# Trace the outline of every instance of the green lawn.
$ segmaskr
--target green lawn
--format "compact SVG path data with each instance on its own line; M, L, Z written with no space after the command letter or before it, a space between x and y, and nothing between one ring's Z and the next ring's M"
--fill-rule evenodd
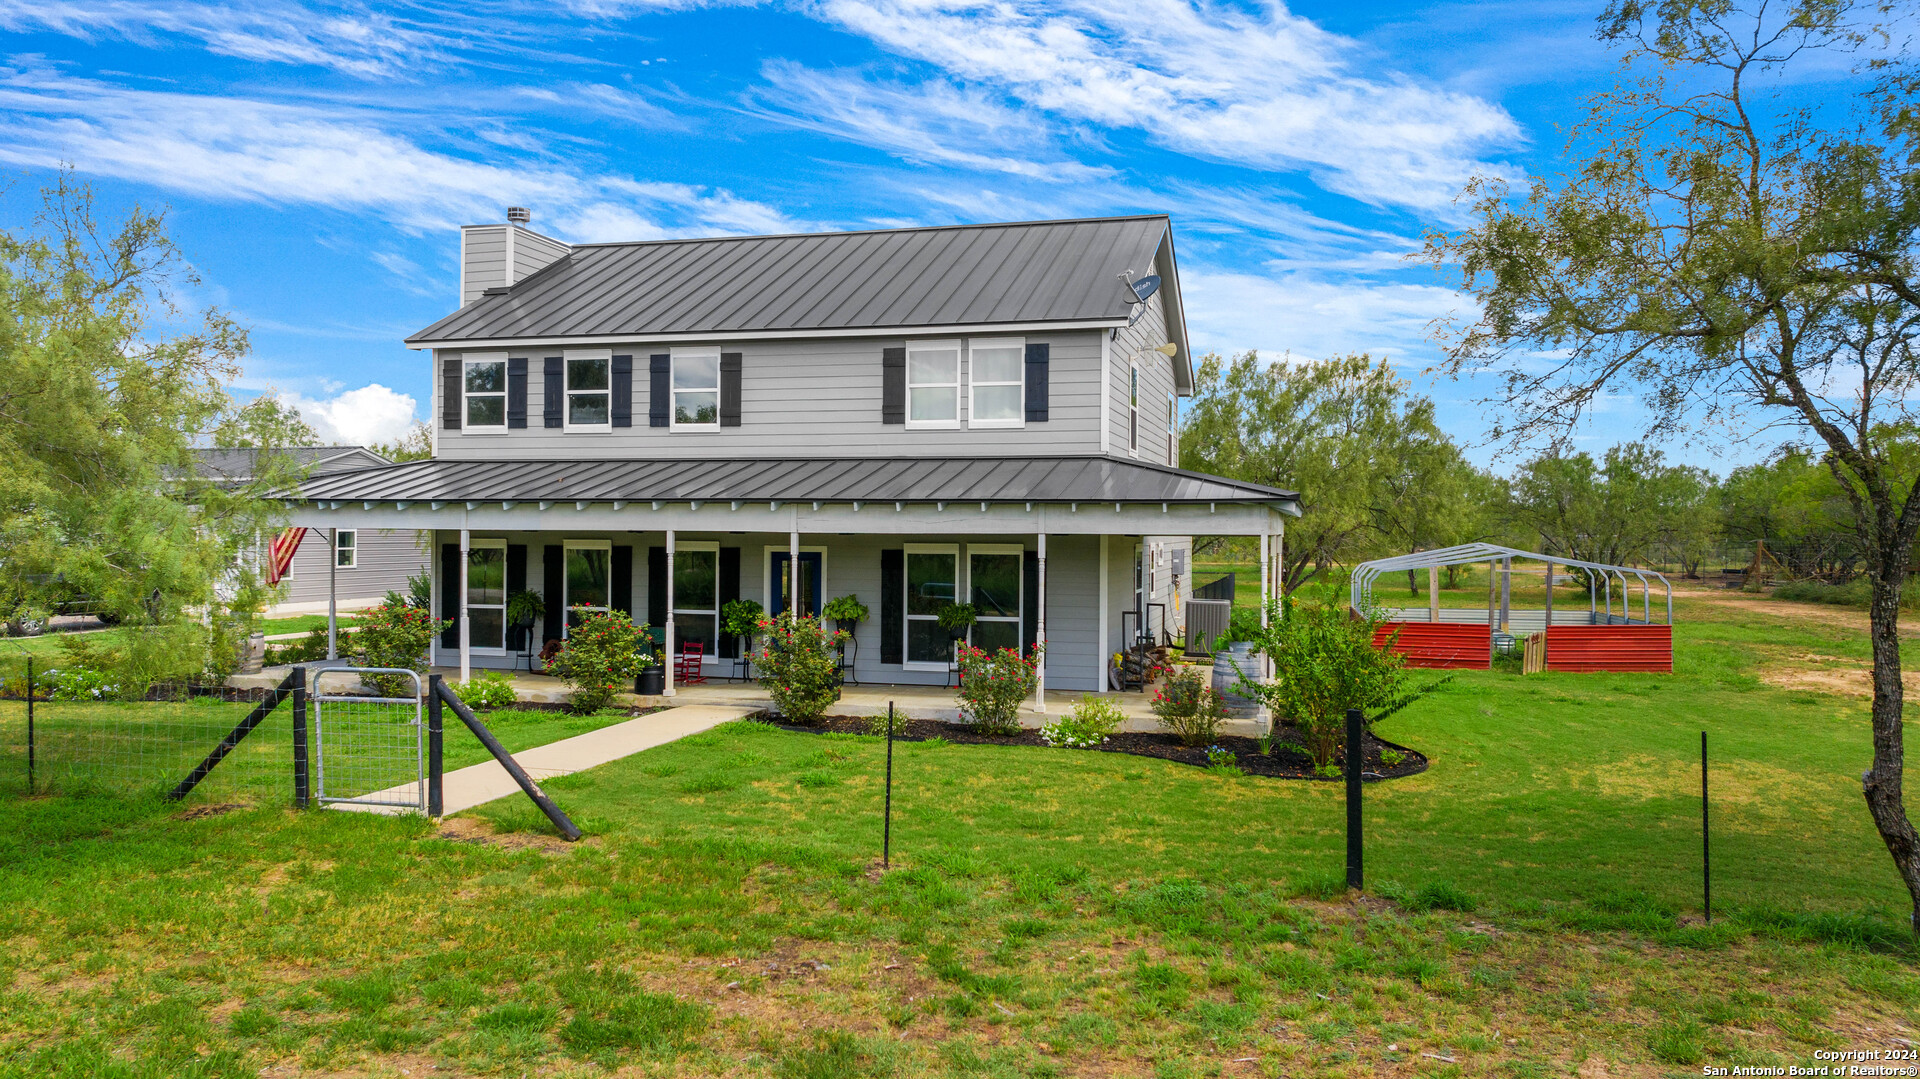
M1859 632L1782 606L1779 616L1688 599L1681 607L1675 676L1468 674L1381 725L1384 735L1429 753L1430 771L1367 789L1369 890L1391 904L1320 901L1339 892L1343 811L1339 785L1234 778L1147 759L1059 750L920 744L895 747L894 873L877 873L884 744L735 724L545 785L591 836L579 847L539 846L546 823L517 797L471 815L526 849L440 839L426 822L265 809L180 821L169 807L86 798L0 799L0 1034L0 1074L252 1074L269 1065L304 1071L599 1074L882 1075L1555 1075L1595 1060L1615 1074L1699 1074L1701 1064L1809 1064L1815 1048L1859 1047L1860 1034L1920 1024L1920 980L1900 929L1904 895L1866 818L1857 783L1870 752L1863 701L1769 685L1781 665L1844 666L1867 656ZM1714 744L1716 924L1699 925L1698 738L1704 728ZM537 718L500 731L516 747L555 736Z
M327 616L323 614L313 614L261 620L261 631L268 635L309 632L315 629L324 629L327 625ZM350 625L353 612L341 612L338 620L342 627Z

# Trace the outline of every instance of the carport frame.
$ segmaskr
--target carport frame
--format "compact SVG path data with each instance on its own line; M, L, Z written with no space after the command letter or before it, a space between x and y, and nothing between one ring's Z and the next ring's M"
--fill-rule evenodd
M1673 623L1673 591L1671 581L1662 573L1633 567L1585 561L1485 543L1473 543L1410 553L1361 563L1355 568L1350 584L1350 602L1355 611L1373 611L1372 586L1384 574L1422 569L1435 571L1443 567L1484 562L1505 567L1509 588L1501 590L1496 607L1495 590L1490 578L1488 613L1490 627L1505 627L1510 611L1510 574L1514 558L1546 563L1549 583L1555 565L1584 569L1600 574L1604 582L1606 624L1613 624L1611 587L1614 576L1622 581L1622 618L1631 624L1629 575L1638 579L1643 589L1643 624L1654 624L1651 617L1650 582L1657 578L1665 592L1665 625ZM1594 590L1589 589L1590 611L1597 621L1601 613ZM1547 590L1548 622L1551 626L1552 587ZM1429 608L1438 600L1429 588Z

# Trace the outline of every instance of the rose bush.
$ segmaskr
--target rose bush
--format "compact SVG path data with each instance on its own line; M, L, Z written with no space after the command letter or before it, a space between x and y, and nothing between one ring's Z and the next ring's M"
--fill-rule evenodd
M790 611L774 619L761 619L757 626L762 645L752 658L760 673L759 683L766 688L778 712L791 723L813 725L840 696L838 646L849 637L845 632L825 630L814 617L796 617Z
M1021 730L1017 712L1022 702L1033 695L1038 683L1038 664L1042 648L1036 644L1027 657L1008 647L990 653L968 645L959 649L960 686L959 693L961 719L984 734L1009 735Z

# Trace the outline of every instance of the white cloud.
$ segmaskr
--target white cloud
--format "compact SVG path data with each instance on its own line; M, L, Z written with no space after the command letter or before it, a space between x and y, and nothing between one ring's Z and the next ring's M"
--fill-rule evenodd
M1008 107L998 95L936 79L915 86L871 79L865 72L816 70L785 61L769 61L761 70L770 87L756 96L767 105L760 113L788 124L882 150L912 163L955 166L974 171L1005 173L1031 179L1058 182L1077 182L1113 176L1115 169L1083 164L1059 151L1052 125L1035 110Z
M422 124L406 113L333 104L324 107L264 102L247 98L137 90L45 72L14 70L0 76L0 161L44 169L70 163L84 172L146 183L195 196L374 212L405 228L423 232L497 217L505 204L526 205L540 210L542 225L569 239L634 238L602 236L597 223L625 216L656 235L679 235L792 229L777 210L718 189L684 184L647 183L566 170L554 164L480 160L429 150L401 129ZM635 203L654 211L654 218L639 218Z
M417 420L418 404L413 396L374 383L324 399L316 399L293 393L278 393L278 399L297 409L309 425L313 427L323 443L358 445L395 441L406 433Z
M820 0L813 12L894 52L940 66L953 78L994 87L1028 105L1059 116L1116 129L1138 129L1177 153L1265 169L1305 169L1324 188L1376 203L1443 211L1466 176L1490 165L1481 159L1485 149L1520 143L1520 127L1498 104L1393 77L1365 77L1351 68L1360 46L1274 4L1254 14L1186 0L893 0Z

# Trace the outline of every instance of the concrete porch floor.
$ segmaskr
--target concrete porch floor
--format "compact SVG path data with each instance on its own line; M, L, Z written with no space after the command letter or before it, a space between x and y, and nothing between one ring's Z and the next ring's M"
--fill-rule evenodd
M840 701L829 710L829 714L863 716L885 714L890 702L906 718L954 721L959 717L954 688L933 686L865 684L844 686ZM757 682L736 682L714 679L704 684L678 687L675 697L619 694L616 701L625 706L650 707L709 705L770 709L771 699ZM564 681L549 675L520 672L511 675L516 696L522 701L556 703L564 701L570 691ZM1118 704L1127 718L1120 729L1130 732L1149 732L1161 729L1149 706L1150 692L1110 692L1099 695ZM1031 702L1021 712L1022 725L1036 729L1055 717L1068 713L1083 694L1069 691L1049 691L1046 695L1047 714L1034 711ZM1230 719L1222 728L1222 733L1255 737L1266 731L1265 719ZM459 681L458 667L433 669L450 683Z

